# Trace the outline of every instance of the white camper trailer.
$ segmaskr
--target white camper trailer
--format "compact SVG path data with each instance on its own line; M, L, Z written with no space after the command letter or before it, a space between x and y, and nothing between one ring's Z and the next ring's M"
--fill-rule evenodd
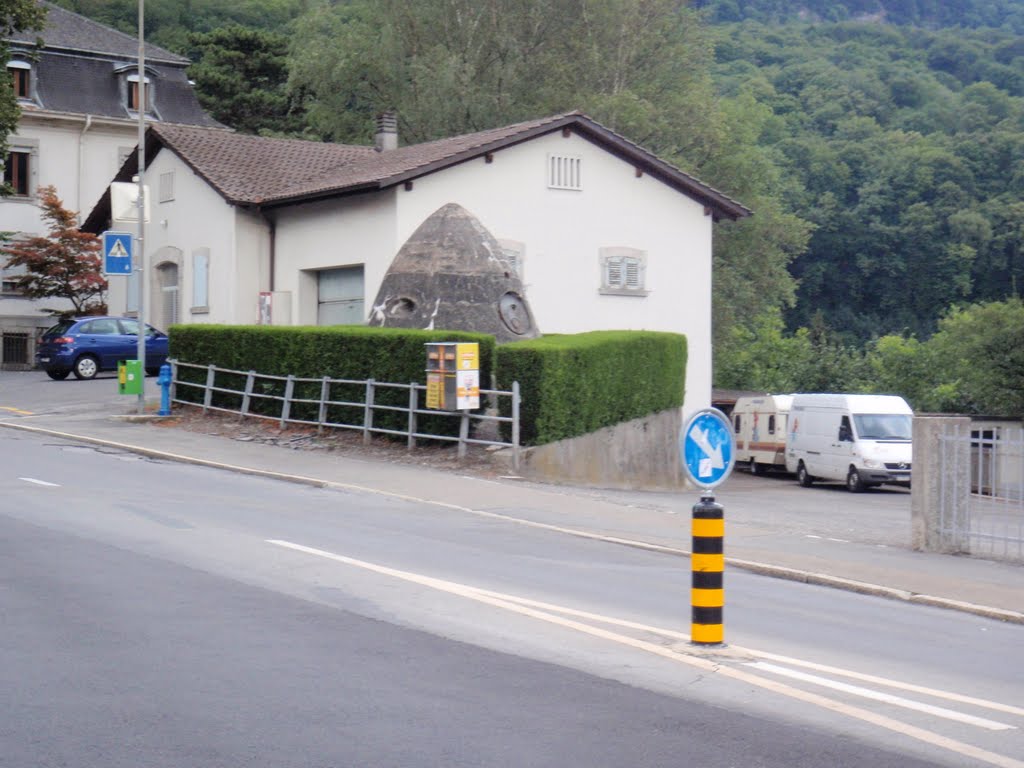
M732 411L732 420L736 443L736 464L746 465L752 474L760 474L770 469L786 470L785 445L787 430L787 417L791 407L792 395L765 395L759 396L739 397Z
M888 395L796 394L793 398L789 415L786 460L787 470L796 473L800 486L809 487L815 480L844 481L849 491L857 492L885 483L909 486L911 475L913 412L902 397Z

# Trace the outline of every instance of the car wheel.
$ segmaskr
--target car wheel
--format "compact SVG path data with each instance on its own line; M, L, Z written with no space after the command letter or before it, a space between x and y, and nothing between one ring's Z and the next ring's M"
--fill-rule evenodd
M802 460L800 462L797 471L797 480L801 487L811 487L813 480L812 476L808 472Z
M82 380L95 378L99 370L98 360L90 355L83 355L77 359L74 365L73 372L77 379Z
M49 377L54 380L64 380L69 376L71 372L67 370L48 370L46 372Z
M759 464L756 460L752 458L749 463L749 471L751 475L755 476L759 476L765 474L765 471L762 465Z
M860 493L866 490L867 486L861 479L860 475L855 468L851 466L848 473L846 481L846 486L849 492L854 493Z

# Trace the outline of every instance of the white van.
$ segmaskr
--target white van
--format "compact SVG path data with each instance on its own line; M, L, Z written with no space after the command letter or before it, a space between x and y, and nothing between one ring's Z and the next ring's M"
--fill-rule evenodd
M887 395L796 394L793 398L790 411L786 458L787 470L795 473L801 486L808 487L816 480L843 481L852 493L885 483L909 486L911 475L913 411L902 397Z
M787 417L791 407L792 395L763 395L738 398L731 414L736 444L736 463L741 466L746 465L752 474L761 474L770 469L786 470L785 449L787 429Z

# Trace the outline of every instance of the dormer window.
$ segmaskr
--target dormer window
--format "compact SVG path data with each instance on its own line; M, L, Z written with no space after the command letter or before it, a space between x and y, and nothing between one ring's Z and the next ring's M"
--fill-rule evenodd
M126 94L128 111L139 112L140 95L139 78L137 74L130 74L126 76L127 85ZM148 113L152 111L152 94L153 88L151 79L145 76L144 80L143 97L145 100L144 111Z
M140 82L139 71L136 63L121 62L114 65L114 72L118 81L122 103L128 113L132 116L137 116L140 111L156 119L160 119L156 108L155 87L158 74L155 69L146 66L142 84ZM144 104L140 104L140 91L144 91Z
M32 67L28 62L21 60L13 60L8 62L7 68L12 77L13 84L13 88L16 98L20 100L32 100Z

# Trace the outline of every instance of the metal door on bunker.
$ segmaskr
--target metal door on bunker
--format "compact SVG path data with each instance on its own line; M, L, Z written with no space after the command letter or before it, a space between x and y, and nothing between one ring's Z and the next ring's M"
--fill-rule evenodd
M364 304L364 267L361 265L317 271L318 285L318 300L317 325L342 325L361 324L365 323Z

